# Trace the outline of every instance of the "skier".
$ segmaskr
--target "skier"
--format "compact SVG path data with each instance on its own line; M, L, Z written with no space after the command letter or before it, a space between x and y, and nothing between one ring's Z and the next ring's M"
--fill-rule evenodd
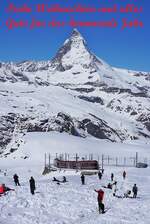
M94 191L98 193L98 198L97 196L98 203L99 213L102 213L100 212L105 213L105 207L103 203L104 193L104 191L102 189L98 190L94 189L96 190Z
M123 174L123 178L125 181L126 176L126 172L124 170Z
M85 183L85 177L82 173L81 177L81 181L83 186Z
M114 174L112 173L111 173L111 180L112 182L114 178Z
M132 189L133 194L133 198L136 198L137 196L138 189L135 183Z
M17 185L20 186L19 179L18 175L16 173L13 177L16 187Z
M31 177L29 181L30 183L30 190L32 195L34 195L34 192L36 188L35 187L35 181L33 177Z
M98 175L98 176L101 181L102 175L102 174L99 170Z
M5 186L5 184L1 184L3 185L0 185L0 196L2 195L6 195L4 194L8 191L13 191L15 190Z

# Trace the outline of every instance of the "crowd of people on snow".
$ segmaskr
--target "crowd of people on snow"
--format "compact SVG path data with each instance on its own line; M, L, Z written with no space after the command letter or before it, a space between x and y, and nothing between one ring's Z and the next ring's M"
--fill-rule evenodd
M0 187L0 196L5 195L6 195L6 192L11 191L15 191L15 189L12 189L8 187L7 188L5 184L1 184ZM31 195L32 194L36 193L35 192L36 187L35 186L35 181L33 177L31 176L30 180L29 181ZM16 186L21 186L19 182L19 178L17 174L14 174L13 179ZM5 177L5 174L4 175Z
M114 173L111 173L110 179L111 181L106 186L102 186L102 188L105 188L109 189L113 191L113 196L119 198L137 198L138 188L135 183L130 191L129 189L123 194L125 195L117 195L116 192L118 191L117 186L117 181L114 181ZM99 213L105 213L105 206L103 202L104 194L104 193L103 189L99 189L99 190L94 189L94 190L98 195L97 199L98 203ZM8 187L4 184L1 184L0 187L0 196L5 195L6 195L6 192L11 191L15 191L15 190ZM35 181L32 175L29 181L30 191L32 195L34 195L36 190ZM64 183L68 182L65 176L63 176L62 180L60 180L55 177L54 176L52 181L56 182L57 184ZM15 186L21 186L19 180L19 178L17 174L14 174L13 178ZM101 180L103 176L104 172L104 169L100 170L99 169L98 176L99 180ZM80 177L82 186L83 185L85 185L85 176L82 172ZM127 175L125 170L122 174L123 180L125 180ZM6 176L6 172L5 171L4 176Z
M109 182L106 186L102 186L103 188L107 188L108 189L113 190L113 196L119 198L136 198L136 196L137 198L138 188L135 183L133 187L132 188L132 192L131 190L127 190L124 194L125 195L116 195L117 189L118 191L117 186L117 181L114 181L114 175L115 174L111 173L111 178L110 176L111 182ZM104 193L103 189L96 190L96 189L93 191L97 192L98 196L97 199L98 203L99 213L105 213L105 206L103 202L104 194ZM104 172L104 169L103 172L99 171L98 173L98 177L100 181L101 180ZM81 182L83 186L85 183L85 175L82 174L81 177ZM126 178L126 171L123 171L122 176L124 181ZM133 193L132 197L131 194L131 193Z
M113 195L114 197L123 198L136 198L137 196L138 189L136 185L135 183L132 189L133 195L132 197L131 194L131 190L127 190L124 194L123 196L116 195L117 189L118 191L117 186L117 181L114 181L114 175L115 174L111 173L111 184L110 182L106 185L108 186L103 186L101 187L106 188L112 190L113 190ZM98 190L94 189L94 191L98 193L98 195L97 199L98 203L99 213L105 213L105 206L103 202L104 195L104 191L101 189ZM57 179L54 177L53 176L53 181L56 181L58 183L65 183L66 181L66 177L63 177L63 180L61 181ZM84 185L85 185L85 176L82 172L80 177L81 179L81 184ZM99 180L101 180L104 172L104 168L102 171L102 173L99 169L98 176ZM126 173L124 170L122 176L123 176L123 180L127 179L126 178Z

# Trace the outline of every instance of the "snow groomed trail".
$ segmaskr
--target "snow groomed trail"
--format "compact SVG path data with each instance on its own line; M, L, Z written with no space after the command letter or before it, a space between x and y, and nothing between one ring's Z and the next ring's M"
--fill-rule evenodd
M13 170L7 171L7 175L5 178L1 172L0 176L0 180L10 187L14 188L16 192L8 192L6 196L0 196L0 224L75 224L95 224L99 223L104 224L136 224L134 223L143 224L149 224L150 215L149 210L150 199L149 190L150 180L149 169L142 169L130 168L126 169L127 173L127 177L124 181L122 177L123 168L110 168L106 168L105 173L101 181L98 179L97 175L93 176L86 176L86 184L81 186L80 177L80 173L75 173L75 171L57 172L51 174L44 177L34 173L34 175L36 182L36 194L31 196L28 181L32 173L19 172L21 187L15 187L13 181L12 176ZM131 189L134 183L136 183L139 189L138 195L138 199L126 198L125 199L113 197L112 190L104 189L105 193L104 202L107 212L104 214L99 214L97 204L97 195L94 191L94 189L98 189L102 186L108 184L110 181L110 173L113 172L118 183L118 188L117 195L122 195L127 189ZM65 175L67 178L68 182L59 185L51 180L54 175L60 180Z

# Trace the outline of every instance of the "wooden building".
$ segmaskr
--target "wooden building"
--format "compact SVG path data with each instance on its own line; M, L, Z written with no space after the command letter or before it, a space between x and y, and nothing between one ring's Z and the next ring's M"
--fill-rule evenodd
M93 170L98 170L99 168L99 166L98 161L94 160L82 160L74 161L64 160L58 159L56 158L54 162L54 164L57 168L74 169L78 169Z

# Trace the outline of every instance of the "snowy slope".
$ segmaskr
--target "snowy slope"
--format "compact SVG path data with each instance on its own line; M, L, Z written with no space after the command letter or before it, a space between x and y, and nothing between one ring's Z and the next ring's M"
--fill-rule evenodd
M59 171L53 172L45 176L41 175L44 167L43 163L44 151L45 150L53 155L57 152L62 152L67 149L67 152L78 152L82 154L89 152L91 152L91 146L95 153L100 154L102 151L111 155L118 155L119 152L122 155L131 156L137 151L144 156L149 156L150 154L147 145L143 146L139 143L135 144L115 143L111 143L93 138L88 138L87 140L65 134L51 133L30 133L23 138L24 142L19 150L12 155L7 156L7 158L0 158L1 169L0 176L0 183L4 183L8 186L15 189L15 192L10 192L5 196L0 197L0 223L3 224L58 224L62 223L69 224L74 224L78 223L83 224L95 224L100 223L104 224L108 223L113 224L119 223L120 224L149 224L150 215L149 212L149 202L150 204L149 187L150 182L149 173L149 168L145 169L130 168L124 167L104 167L105 171L102 180L98 180L97 175L93 176L86 176L85 181L86 185L82 186L80 180L80 172L72 171ZM122 196L128 189L132 189L133 184L136 183L139 189L137 199L123 198L125 199L113 197L113 191L103 188L105 192L104 201L105 206L108 211L103 215L98 215L97 200L97 195L94 191L94 189L98 189L110 182L110 176L113 171L117 183L117 195ZM30 195L29 183L29 179L32 175L36 181L36 191L35 195ZM58 185L51 180L54 176L61 180L64 175L66 176L68 181L67 183ZM14 187L13 178L14 173L18 174L20 178L21 187ZM126 181L122 179L122 173L125 168L127 175ZM25 155L30 157L27 159L22 159ZM5 177L2 172L7 172Z
M7 163L7 167L27 167L27 168L35 166L41 167L43 170L44 156L45 153L51 153L51 161L53 164L53 160L56 156L56 152L58 156L62 153L64 154L66 153L70 155L70 159L75 157L77 152L80 158L87 156L88 157L90 153L93 153L93 157L97 160L99 155L100 161L101 159L102 153L106 158L108 155L113 158L119 157L117 158L131 158L135 157L136 152L138 152L140 162L144 162L144 158L150 158L150 154L149 145L144 142L138 141L129 141L122 143L118 143L114 142L114 143L104 140L93 138L94 137L81 138L64 133L50 132L32 132L34 133L29 133L24 136L20 136L20 142L19 150L14 151L12 155L9 150L14 147L15 142L11 142L8 146L5 152L4 156L0 157L0 161L1 167L5 166ZM131 164L129 161L129 165L133 165L133 161Z
M77 223L84 224L95 224L100 223L104 224L108 223L115 224L117 223L122 224L130 223L128 224L148 224L150 216L149 213L149 204L150 200L149 193L149 170L137 170L129 168L127 170L128 176L127 180L123 181L121 176L122 170L114 168L112 169L107 169L103 178L100 184L97 176L87 177L85 186L81 186L79 173L78 175L73 172L65 173L69 182L63 185L57 185L51 181L54 174L45 177L35 176L36 181L37 193L33 196L30 194L28 180L32 172L21 175L20 176L21 187L14 187L12 181L13 172L8 171L8 176L3 179L11 187L15 188L15 192L9 192L7 196L0 198L0 211L1 209L0 223L5 224L46 224L61 224L59 223L73 224ZM139 190L138 194L139 198L135 199L120 199L112 197L112 191L106 189L104 200L105 205L108 210L105 215L99 215L97 207L97 195L94 191L94 188L98 189L103 185L107 184L110 177L111 172L114 172L116 178L119 182L118 186L119 190L118 194L122 195L127 189L131 189L134 183L137 183ZM61 173L55 174L60 180L64 174L62 171ZM142 175L142 179L138 177Z

